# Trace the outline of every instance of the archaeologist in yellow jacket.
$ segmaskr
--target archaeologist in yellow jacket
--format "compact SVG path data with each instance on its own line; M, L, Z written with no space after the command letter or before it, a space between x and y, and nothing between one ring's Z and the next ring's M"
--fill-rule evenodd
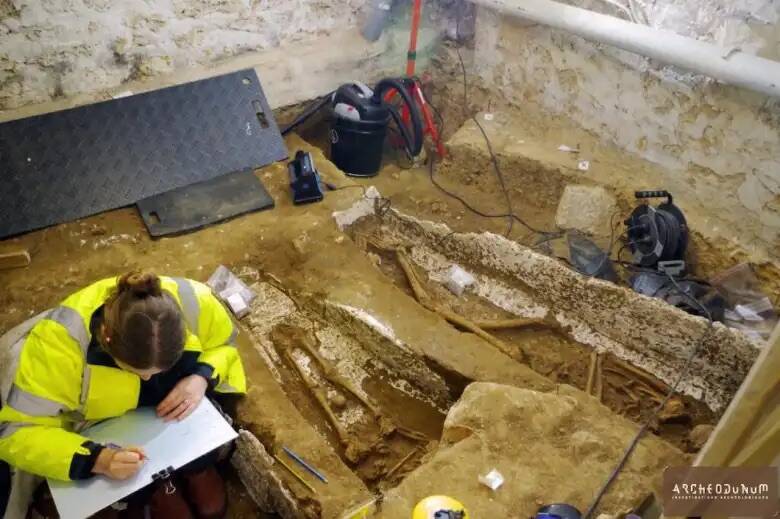
M130 447L122 449L93 443L76 432L89 422L117 416L141 406L153 406L164 420L181 420L190 414L205 396L246 392L245 374L234 341L237 330L226 310L205 285L182 278L159 277L150 273L131 273L97 282L65 299L59 306L41 316L8 348L0 392L0 459L18 471L61 480L85 479L98 475L123 480L134 475L145 461L142 450ZM151 488L142 505L150 508L152 517L221 517L226 507L224 484L214 468L214 456L208 456L185 467L182 478L189 504L178 491L171 496Z

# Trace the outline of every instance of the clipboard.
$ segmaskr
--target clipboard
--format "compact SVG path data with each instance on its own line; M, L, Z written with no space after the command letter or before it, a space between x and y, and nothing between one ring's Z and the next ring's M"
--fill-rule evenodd
M93 441L104 444L109 443L142 447L148 458L141 470L133 478L122 481L115 481L102 476L96 476L90 479L66 482L53 480L48 481L50 490L61 519L84 519L150 484L155 480L169 476L173 471L235 439L238 435L209 400L204 398L192 414L180 422L165 423L162 419L157 417L154 408L139 408L120 417L105 420L86 429L82 434Z

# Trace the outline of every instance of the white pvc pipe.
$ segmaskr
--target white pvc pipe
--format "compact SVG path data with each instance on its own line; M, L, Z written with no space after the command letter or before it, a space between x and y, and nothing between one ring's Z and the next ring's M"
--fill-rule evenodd
M578 35L588 40L611 45L671 65L714 78L728 84L739 86L771 96L780 97L780 62L770 60L710 43L700 41L668 31L660 30L550 0L469 0L474 3L506 14L553 27Z

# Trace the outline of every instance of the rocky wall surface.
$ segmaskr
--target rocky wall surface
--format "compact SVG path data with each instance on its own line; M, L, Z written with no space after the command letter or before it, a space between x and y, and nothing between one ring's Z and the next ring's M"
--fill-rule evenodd
M293 53L320 38L354 29L361 25L366 0L129 0L118 2L103 0L0 0L0 111L77 95L108 90L129 82L135 82L204 66L239 55L289 47ZM408 41L408 2L398 0L391 22L406 33L402 39ZM442 13L439 2L430 2L424 8L423 29L437 27ZM324 43L332 54L320 53L315 60L319 63L331 60L338 64L346 48ZM286 82L303 80L309 72L304 65ZM347 74L341 81L362 78L368 80L355 64L352 76ZM357 38L350 46L370 47L370 42ZM329 84L320 91L296 101L301 101L328 91ZM394 58L399 74L404 61ZM292 59L304 59L293 54Z
M755 261L777 260L780 250L780 101L658 64L641 57L542 26L534 25L480 9L477 18L474 66L487 87L515 105L533 103L564 116L607 141L665 168L679 202L705 208L708 218L694 223L705 235L723 239L748 252ZM780 4L766 0L712 1L657 0L653 1L633 0L632 17L640 23L717 43L734 52L753 52L770 59L780 59ZM598 0L577 0L569 3L626 18L630 16ZM666 187L649 185L636 188Z
M362 0L283 1L279 0L165 0L153 2L134 0L111 2L104 0L0 0L0 109L93 90L108 88L130 80L163 74L248 51L278 46L283 42L309 38L336 28L355 24Z

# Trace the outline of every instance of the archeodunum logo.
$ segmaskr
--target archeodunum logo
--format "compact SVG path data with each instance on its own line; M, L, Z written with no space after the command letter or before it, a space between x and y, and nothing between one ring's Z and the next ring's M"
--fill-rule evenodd
M749 486L743 483L734 485L727 483L691 484L683 483L681 484L675 484L672 490L673 495L672 499L700 499L704 497L723 500L738 499L769 499L769 485L766 483L761 483L757 485Z
M675 467L666 469L664 474L663 497L664 516L693 516L698 517L734 515L746 517L772 517L780 512L778 504L778 467L745 468L741 467Z

